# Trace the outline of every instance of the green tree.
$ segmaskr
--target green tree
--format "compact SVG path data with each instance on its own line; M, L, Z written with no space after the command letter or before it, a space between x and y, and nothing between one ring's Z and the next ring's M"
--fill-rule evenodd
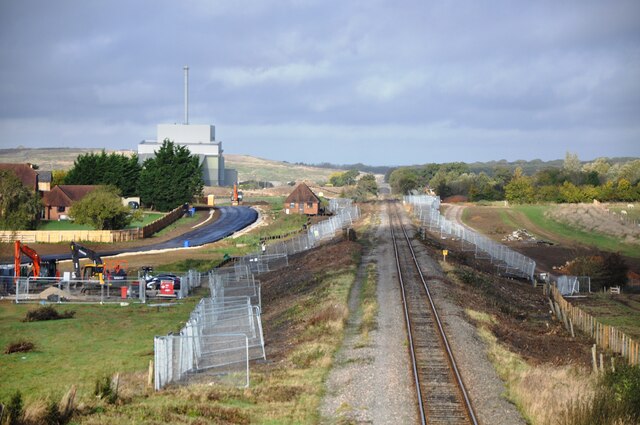
M354 185L356 183L356 179L360 173L357 169L353 169L348 171L342 172L338 172L332 173L329 177L329 181L333 186L338 187L350 185Z
M74 166L69 171L64 179L65 184L102 185L112 185L117 187L125 197L136 195L141 168L136 154L132 155L131 157L114 153L108 154L103 150L100 154L90 153L79 155L74 162Z
M52 189L55 186L59 185L64 184L66 176L69 172L66 170L53 170L52 173L52 178L51 185Z
M413 190L417 189L419 187L418 178L416 170L408 167L402 167L397 169L392 172L389 178L389 183L394 193L403 194L407 194Z
M534 201L535 191L530 177L515 173L517 175L505 186L505 197L509 202L520 203L530 203Z
M191 155L188 148L176 144L165 138L162 146L156 153L155 157L147 159L140 174L139 187L139 194L143 203L161 211L168 211L182 204L190 202L194 196L201 195L204 185L200 163L197 155Z
M7 170L2 170L0 173L0 229L5 230L24 230L35 229L37 225L42 206L41 202L37 194L23 185L21 181L14 172Z
M584 195L582 191L576 186L573 183L566 181L559 187L559 191L562 201L569 203L574 203L585 202L586 200L583 195Z
M134 216L128 207L122 205L118 189L113 186L102 186L87 194L84 198L73 204L70 212L70 216L77 224L85 224L93 226L96 230L116 230L124 228L133 220Z
M370 194L377 195L378 193L378 187L375 176L372 174L366 174L360 178L357 184L357 188L365 192L372 193Z

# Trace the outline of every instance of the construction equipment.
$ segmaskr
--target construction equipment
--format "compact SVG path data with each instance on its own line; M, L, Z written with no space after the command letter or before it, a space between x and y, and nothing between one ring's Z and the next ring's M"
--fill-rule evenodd
M89 280L93 280L97 278L102 285L104 281L103 273L104 269L104 263L100 256L94 251L74 242L71 242L71 250L73 266L73 279ZM80 261L81 256L89 259L93 264L88 264L80 268Z
M23 244L17 239L14 243L14 257L15 277L18 278L21 276L21 258L22 254L23 254L30 258L33 265L32 271L28 274L36 277L36 278L40 276L41 263L40 258L36 251Z
M242 202L243 197L243 193L240 191L238 191L238 187L237 183L234 183L233 193L232 194L231 201L231 205L233 206L237 206L241 204Z

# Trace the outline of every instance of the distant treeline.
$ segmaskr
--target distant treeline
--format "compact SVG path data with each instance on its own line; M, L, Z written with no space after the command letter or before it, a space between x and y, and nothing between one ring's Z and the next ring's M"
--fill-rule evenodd
M493 169L479 168L461 162L442 164L428 164L417 166L396 168L388 176L388 180L394 192L404 194L429 188L442 198L458 195L466 197L471 201L486 200L506 200L525 203L532 202L590 202L594 199L602 201L640 201L640 160L632 158L600 158L590 162L581 162L575 154L568 153L564 161L543 162L538 160L534 161L509 163L500 161L485 164L493 164ZM522 165L528 165L528 173Z
M447 164L464 164L465 168L468 172L478 174L483 173L492 178L496 173L501 174L508 170L512 174L518 167L524 175L531 176L544 169L561 169L564 164L564 160L560 159L548 161L544 161L540 159L536 159L528 161L524 160L508 161L504 159L495 161L466 163L461 162L437 164L445 167ZM364 173L384 174L387 182L391 172L399 168L421 168L425 165L395 166L372 166L361 163L349 164L336 164L325 162L314 164L309 164L302 162L296 162L295 165L309 166L319 168L345 170L357 170ZM612 158L600 158L611 165L622 164L638 159L633 157L616 157ZM581 165L586 165L590 161L580 161Z

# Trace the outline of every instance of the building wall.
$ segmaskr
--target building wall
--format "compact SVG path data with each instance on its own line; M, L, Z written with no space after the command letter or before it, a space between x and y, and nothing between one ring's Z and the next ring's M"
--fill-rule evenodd
M64 208L64 211L60 211L58 206L44 206L44 220L59 220L61 216L65 216L68 219L71 207L60 207L60 208Z
M219 177L220 173L220 166L221 158L217 156L205 156L202 162L202 169L204 184L207 186L216 186L220 185Z
M215 142L215 127L211 125L158 124L157 129L157 141L143 141L138 144L138 155L140 163L143 163L146 159L155 157L155 152L160 149L164 140L168 139L173 141L178 145L184 146L189 149L191 154L200 156L200 160L202 165L202 177L206 186L213 186L224 185L225 180L224 159L222 155L222 149L221 142Z
M157 141L161 143L164 139L168 139L181 143L179 144L196 143L209 143L215 141L215 127L211 125L177 124L159 124L157 127Z
M313 203L309 204L307 203L284 203L285 214L298 214L317 215L319 212L319 203Z

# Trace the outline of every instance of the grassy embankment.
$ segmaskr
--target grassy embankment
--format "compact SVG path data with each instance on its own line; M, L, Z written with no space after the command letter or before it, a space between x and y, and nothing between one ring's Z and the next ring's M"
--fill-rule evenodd
M527 362L522 356L513 352L496 337L491 329L499 325L498 318L492 314L475 307L465 309L466 316L477 326L478 333L486 345L488 357L505 386L506 390L503 396L515 405L528 423L543 425L559 424L564 425L580 425L635 424L640 418L640 392L640 367L629 368L619 363L615 373L609 370L603 374L592 374L589 369L570 364L562 365L551 363ZM453 285L466 290L491 284L491 278L462 266L444 262L440 263Z
M558 222L547 217L544 213L552 206L536 205L521 205L513 208L522 213L536 225L554 234L563 239L569 240L573 240L581 244L592 246L604 251L616 252L633 257L640 257L640 246L631 245L620 243L619 239L614 237L581 229Z
M525 228L542 239L549 239L559 244L576 243L596 248L604 251L617 252L632 257L640 257L640 246L624 244L614 237L590 231L585 230L556 221L545 215L546 211L554 207L547 205L519 205L509 208L498 207L484 210L489 211L495 211L507 232L520 228ZM474 207L465 209L461 218L468 226L475 227L472 219ZM526 224L526 219L546 234L541 234ZM495 229L478 229L482 231L495 231Z

